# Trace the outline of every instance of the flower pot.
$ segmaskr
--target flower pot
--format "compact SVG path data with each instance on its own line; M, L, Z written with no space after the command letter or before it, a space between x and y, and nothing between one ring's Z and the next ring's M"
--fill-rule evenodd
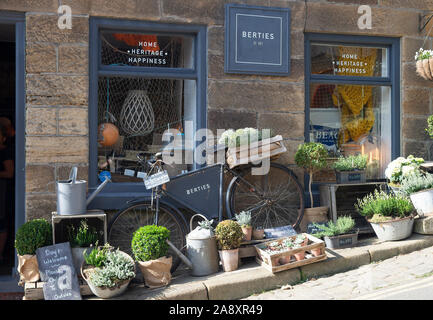
M241 228L244 235L243 240L246 241L250 241L252 237L252 227L250 226L248 227L243 227Z
M230 250L219 250L219 254L221 262L222 262L223 270L226 272L234 271L234 270L238 269L239 263L239 249L234 249Z
M253 229L252 234L252 239L255 240L262 240L264 237L264 229Z
M92 249L93 248L87 247L73 247L72 249L71 247L72 258L73 262L76 272L77 275L81 276L81 274L80 270L83 263L85 259L83 254L87 249L87 254L89 254Z
M341 171L335 170L337 184L350 183L364 183L366 180L366 170Z
M171 281L171 275L170 271L172 264L172 256L168 257L162 257L158 259L154 260L146 261L139 261L138 263L140 270L143 275L145 284L150 288L157 288L168 285Z
M384 241L392 241L404 239L410 236L412 233L414 222L414 218L412 216L401 219L391 220L389 221L378 223L369 222L371 225L379 240Z
M315 257L322 255L322 249L320 248L316 248L318 249L311 249L311 254Z
M31 282L36 282L40 279L40 275L38 266L37 257L36 255L17 255L18 257L18 263L17 270L20 276L20 283Z
M419 216L422 217L429 214L433 213L433 189L427 189L429 190L424 190L414 193L410 195L410 198Z
M433 80L433 58L429 58L429 59L418 60L416 63L416 68L417 74L426 80Z
M307 230L307 226L309 223L318 222L327 222L328 220L327 213L328 215L328 210L329 208L325 206L320 206L322 207L306 208L304 210L304 214L301 222L299 227L300 227L301 232L306 232Z
M324 238L326 246L327 247L331 249L338 249L351 247L357 244L358 237L358 233L356 232L357 233L346 234L334 236L330 237L326 236Z
M392 185L388 184L388 187L391 189L394 194L394 195L398 195L402 194L401 188L399 184L398 186L396 185Z
M93 271L92 269L85 269L85 262L84 260L80 268L80 273L83 279L85 280L93 294L100 298L107 299L115 297L123 294L126 290L132 278L123 280L118 283L113 287L109 288L110 287L99 287L94 285L90 280L90 276ZM124 252L120 252L125 256L133 262L134 262L134 274L135 272L135 263L133 259L129 255Z
M294 255L297 261L300 261L305 259L305 251L300 251L302 252L295 253Z

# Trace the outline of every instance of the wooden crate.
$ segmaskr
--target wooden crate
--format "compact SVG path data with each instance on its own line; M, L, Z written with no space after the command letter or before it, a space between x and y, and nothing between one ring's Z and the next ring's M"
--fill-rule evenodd
M44 282L38 281L40 282L26 282L24 286L24 295L23 300L44 300L43 288ZM90 289L85 280L81 278L77 278L80 286L80 290L81 296L86 296L93 295L93 294Z
M287 150L282 142L283 139L281 135L278 135L272 138L260 141L254 142L250 144L239 147L233 147L228 149L226 153L226 161L230 168L233 168L239 165L257 161L267 158L273 158L287 151Z
M269 241L271 239L265 239L261 240L255 240L245 241L241 242L241 245L239 249L239 258L244 258L255 257L257 256L257 252L255 246L256 245L263 242Z
M299 248L288 250L284 252L274 254L270 254L261 249L262 244L254 245L257 252L257 256L256 261L270 272L275 273L309 264L320 261L324 260L327 258L325 250L325 242L311 235L306 233L301 233L308 238L308 244L305 246ZM303 252L303 250L306 254L305 260L297 261L294 257L295 253ZM288 238L294 239L297 236L292 236L264 242L266 243L274 241L280 242ZM310 253L312 249L320 249L321 254L318 256L314 256ZM288 259L290 262L280 265L279 261L281 258Z

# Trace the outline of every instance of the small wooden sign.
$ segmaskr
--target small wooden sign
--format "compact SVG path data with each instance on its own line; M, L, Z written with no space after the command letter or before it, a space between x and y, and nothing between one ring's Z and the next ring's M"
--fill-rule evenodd
M39 248L36 252L41 279L44 283L43 292L45 300L81 300L80 288L76 272L73 263L71 250L69 241L49 246Z

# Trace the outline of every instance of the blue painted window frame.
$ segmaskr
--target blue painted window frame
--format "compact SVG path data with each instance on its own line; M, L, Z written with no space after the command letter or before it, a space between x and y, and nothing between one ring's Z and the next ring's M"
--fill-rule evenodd
M400 38L379 37L367 36L358 36L336 35L308 33L305 36L305 99L306 103L305 114L305 140L309 142L310 96L310 83L317 83L345 84L362 85L370 85L391 86L391 130L392 134L391 155L393 159L400 156L400 62ZM388 77L367 77L345 76L321 75L311 74L311 42L317 43L360 46L378 46L388 48L388 66L389 73Z
M391 90L391 131L392 135L391 146L391 155L392 159L399 157L401 152L400 142L401 138L400 127L400 74L401 70L400 51L400 38L384 37L329 34L305 33L304 43L305 57L305 101L306 105L305 110L305 125L304 129L306 142L310 141L309 129L310 109L310 87L311 83L371 85L390 86ZM389 73L387 77L365 77L325 75L311 74L311 43L317 43L355 46L374 47L380 46L388 49L388 69ZM305 174L304 178L305 186L307 186L309 177ZM306 201L309 201L309 197L306 197Z
M207 26L189 24L185 25L132 20L124 20L94 17L90 17L89 44L89 168L88 177L89 192L94 191L99 183L97 174L97 133L98 117L97 113L98 97L98 76L113 76L154 78L196 80L196 107L197 105L195 124L197 129L207 127ZM121 32L141 32L170 35L186 35L193 36L194 63L193 68L175 68L120 66L101 65L100 56L100 39L99 35L101 30ZM109 183L104 189L92 202L88 208L95 208L107 210L119 209L129 200L150 195L142 183ZM195 163L193 167L199 167Z

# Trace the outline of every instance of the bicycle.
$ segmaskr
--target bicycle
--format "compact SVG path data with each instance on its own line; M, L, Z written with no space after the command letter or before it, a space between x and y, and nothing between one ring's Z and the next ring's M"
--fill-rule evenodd
M108 243L130 254L130 248L133 232L143 225L154 224L165 226L170 230L170 241L181 251L185 246L187 230L187 223L181 209L185 209L195 214L199 213L209 219L220 221L224 219L233 219L236 213L245 210L252 211L252 223L254 227L271 228L290 225L295 229L302 220L304 209L304 198L303 189L293 172L285 166L274 162L270 163L269 172L265 175L257 176L253 175L251 169L256 166L250 163L232 169L225 163L219 163L201 168L169 178L162 169L162 162L160 154L146 162L140 153L136 156L141 164L148 168L148 177L160 175L155 180L159 180L152 188L151 196L133 200L126 203L111 219L108 226ZM224 172L233 176L227 188L225 202L227 215L223 217L223 184ZM181 261L179 257L170 250L169 252L173 257L172 273L176 270ZM157 174L150 175L156 169Z

